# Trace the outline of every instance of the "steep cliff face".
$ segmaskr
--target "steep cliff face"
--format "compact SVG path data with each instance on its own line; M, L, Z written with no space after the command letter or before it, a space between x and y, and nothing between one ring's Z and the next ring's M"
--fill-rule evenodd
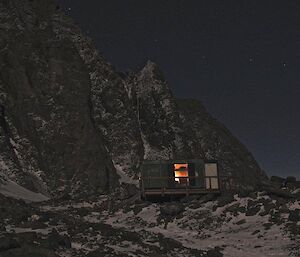
M0 89L2 97L2 104L5 109L5 120L7 124L7 132L2 128L1 138L6 150L0 153L4 165L18 170L14 174L18 183L23 183L20 175L30 174L40 180L40 185L46 190L52 191L67 188L74 191L87 186L93 190L104 190L117 183L113 166L104 145L101 135L95 126L90 96L91 92L91 84L88 71L73 42L65 38L57 38L53 21L57 12L56 7L51 1L1 1L0 5L1 43L0 62L1 68ZM13 161L15 168L9 162ZM7 175L11 176L8 171Z
M222 125L213 119L204 109L200 103L190 100L175 100L161 71L157 65L149 61L143 69L136 73L125 74L117 72L105 60L69 17L65 15L51 0L40 1L2 0L0 6L0 103L4 111L0 118L0 156L1 178L14 180L32 190L51 194L60 190L77 191L102 191L114 187L118 181L117 171L121 177L121 182L136 178L142 159L164 159L201 158L218 160L223 175L237 178L236 183L243 185L254 185L259 179L261 171L254 159L244 146Z
M133 177L137 174L138 169L141 159L143 148L139 130L139 125L136 114L136 110L134 102L134 96L128 84L131 82L126 75L116 72L112 66L106 62L98 51L93 45L90 40L85 37L80 30L69 17L65 16L61 12L57 12L53 17L53 24L55 33L58 38L71 41L74 45L82 60L89 75L91 86L90 98L92 111L91 113L96 127L102 134L107 148L118 173L122 176L127 174Z
M184 133L182 123L178 113L176 104L171 92L165 80L162 72L157 65L148 60L148 62L145 67L136 76L133 90L136 92L137 104L137 112L144 149L144 159L159 159L188 158L189 154L188 149L184 143Z

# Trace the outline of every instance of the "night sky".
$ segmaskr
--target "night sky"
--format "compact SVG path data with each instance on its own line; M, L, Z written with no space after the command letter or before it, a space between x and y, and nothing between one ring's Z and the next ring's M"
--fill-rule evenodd
M119 70L139 70L149 58L161 67L175 96L179 98L196 98L203 102L211 114L223 123L245 144L268 174L286 175L294 175L300 178L300 22L300 0L267 1L261 0L236 1L224 0L101 0L57 0L60 4L75 20L86 34L90 36L105 58Z

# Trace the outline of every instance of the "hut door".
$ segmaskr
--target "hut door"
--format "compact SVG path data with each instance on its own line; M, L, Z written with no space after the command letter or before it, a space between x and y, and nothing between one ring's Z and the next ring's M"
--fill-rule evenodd
M219 189L218 176L217 163L206 163L205 166L205 175L206 189Z

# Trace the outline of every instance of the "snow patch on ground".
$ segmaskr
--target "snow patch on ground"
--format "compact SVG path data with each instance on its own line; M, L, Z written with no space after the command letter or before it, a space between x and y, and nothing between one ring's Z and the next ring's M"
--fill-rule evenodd
M114 163L114 166L117 172L117 173L120 177L119 181L120 183L133 184L138 186L139 185L139 181L137 180L135 180L130 177L123 171L123 167L121 165L117 164Z
M62 203L56 206L54 205L45 205L40 208L43 211L50 211L54 212L65 211L72 208L76 209L87 208L94 208L102 204L106 201L107 201L107 195L101 195L103 196L99 196L98 200L95 202L86 202L88 201L69 203L67 202L63 204Z
M7 232L24 233L33 232L45 235L48 235L51 231L51 229L50 228L40 229L24 228L18 227L14 227L9 225L5 227Z
M29 190L25 188L10 180L9 179L6 183L2 184L0 184L0 194L5 195L3 196L11 197L17 199L21 199L27 202L40 202L49 200L49 198L44 195L40 193L36 193Z

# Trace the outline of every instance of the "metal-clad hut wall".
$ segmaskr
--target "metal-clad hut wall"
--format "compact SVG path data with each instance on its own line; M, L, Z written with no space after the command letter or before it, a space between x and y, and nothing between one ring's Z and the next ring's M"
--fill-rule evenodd
M168 175L168 168L167 164L160 161L151 161L147 162L144 162L142 166L141 167L141 175L142 181L144 188L159 188L166 187L167 183L167 179L166 178Z

